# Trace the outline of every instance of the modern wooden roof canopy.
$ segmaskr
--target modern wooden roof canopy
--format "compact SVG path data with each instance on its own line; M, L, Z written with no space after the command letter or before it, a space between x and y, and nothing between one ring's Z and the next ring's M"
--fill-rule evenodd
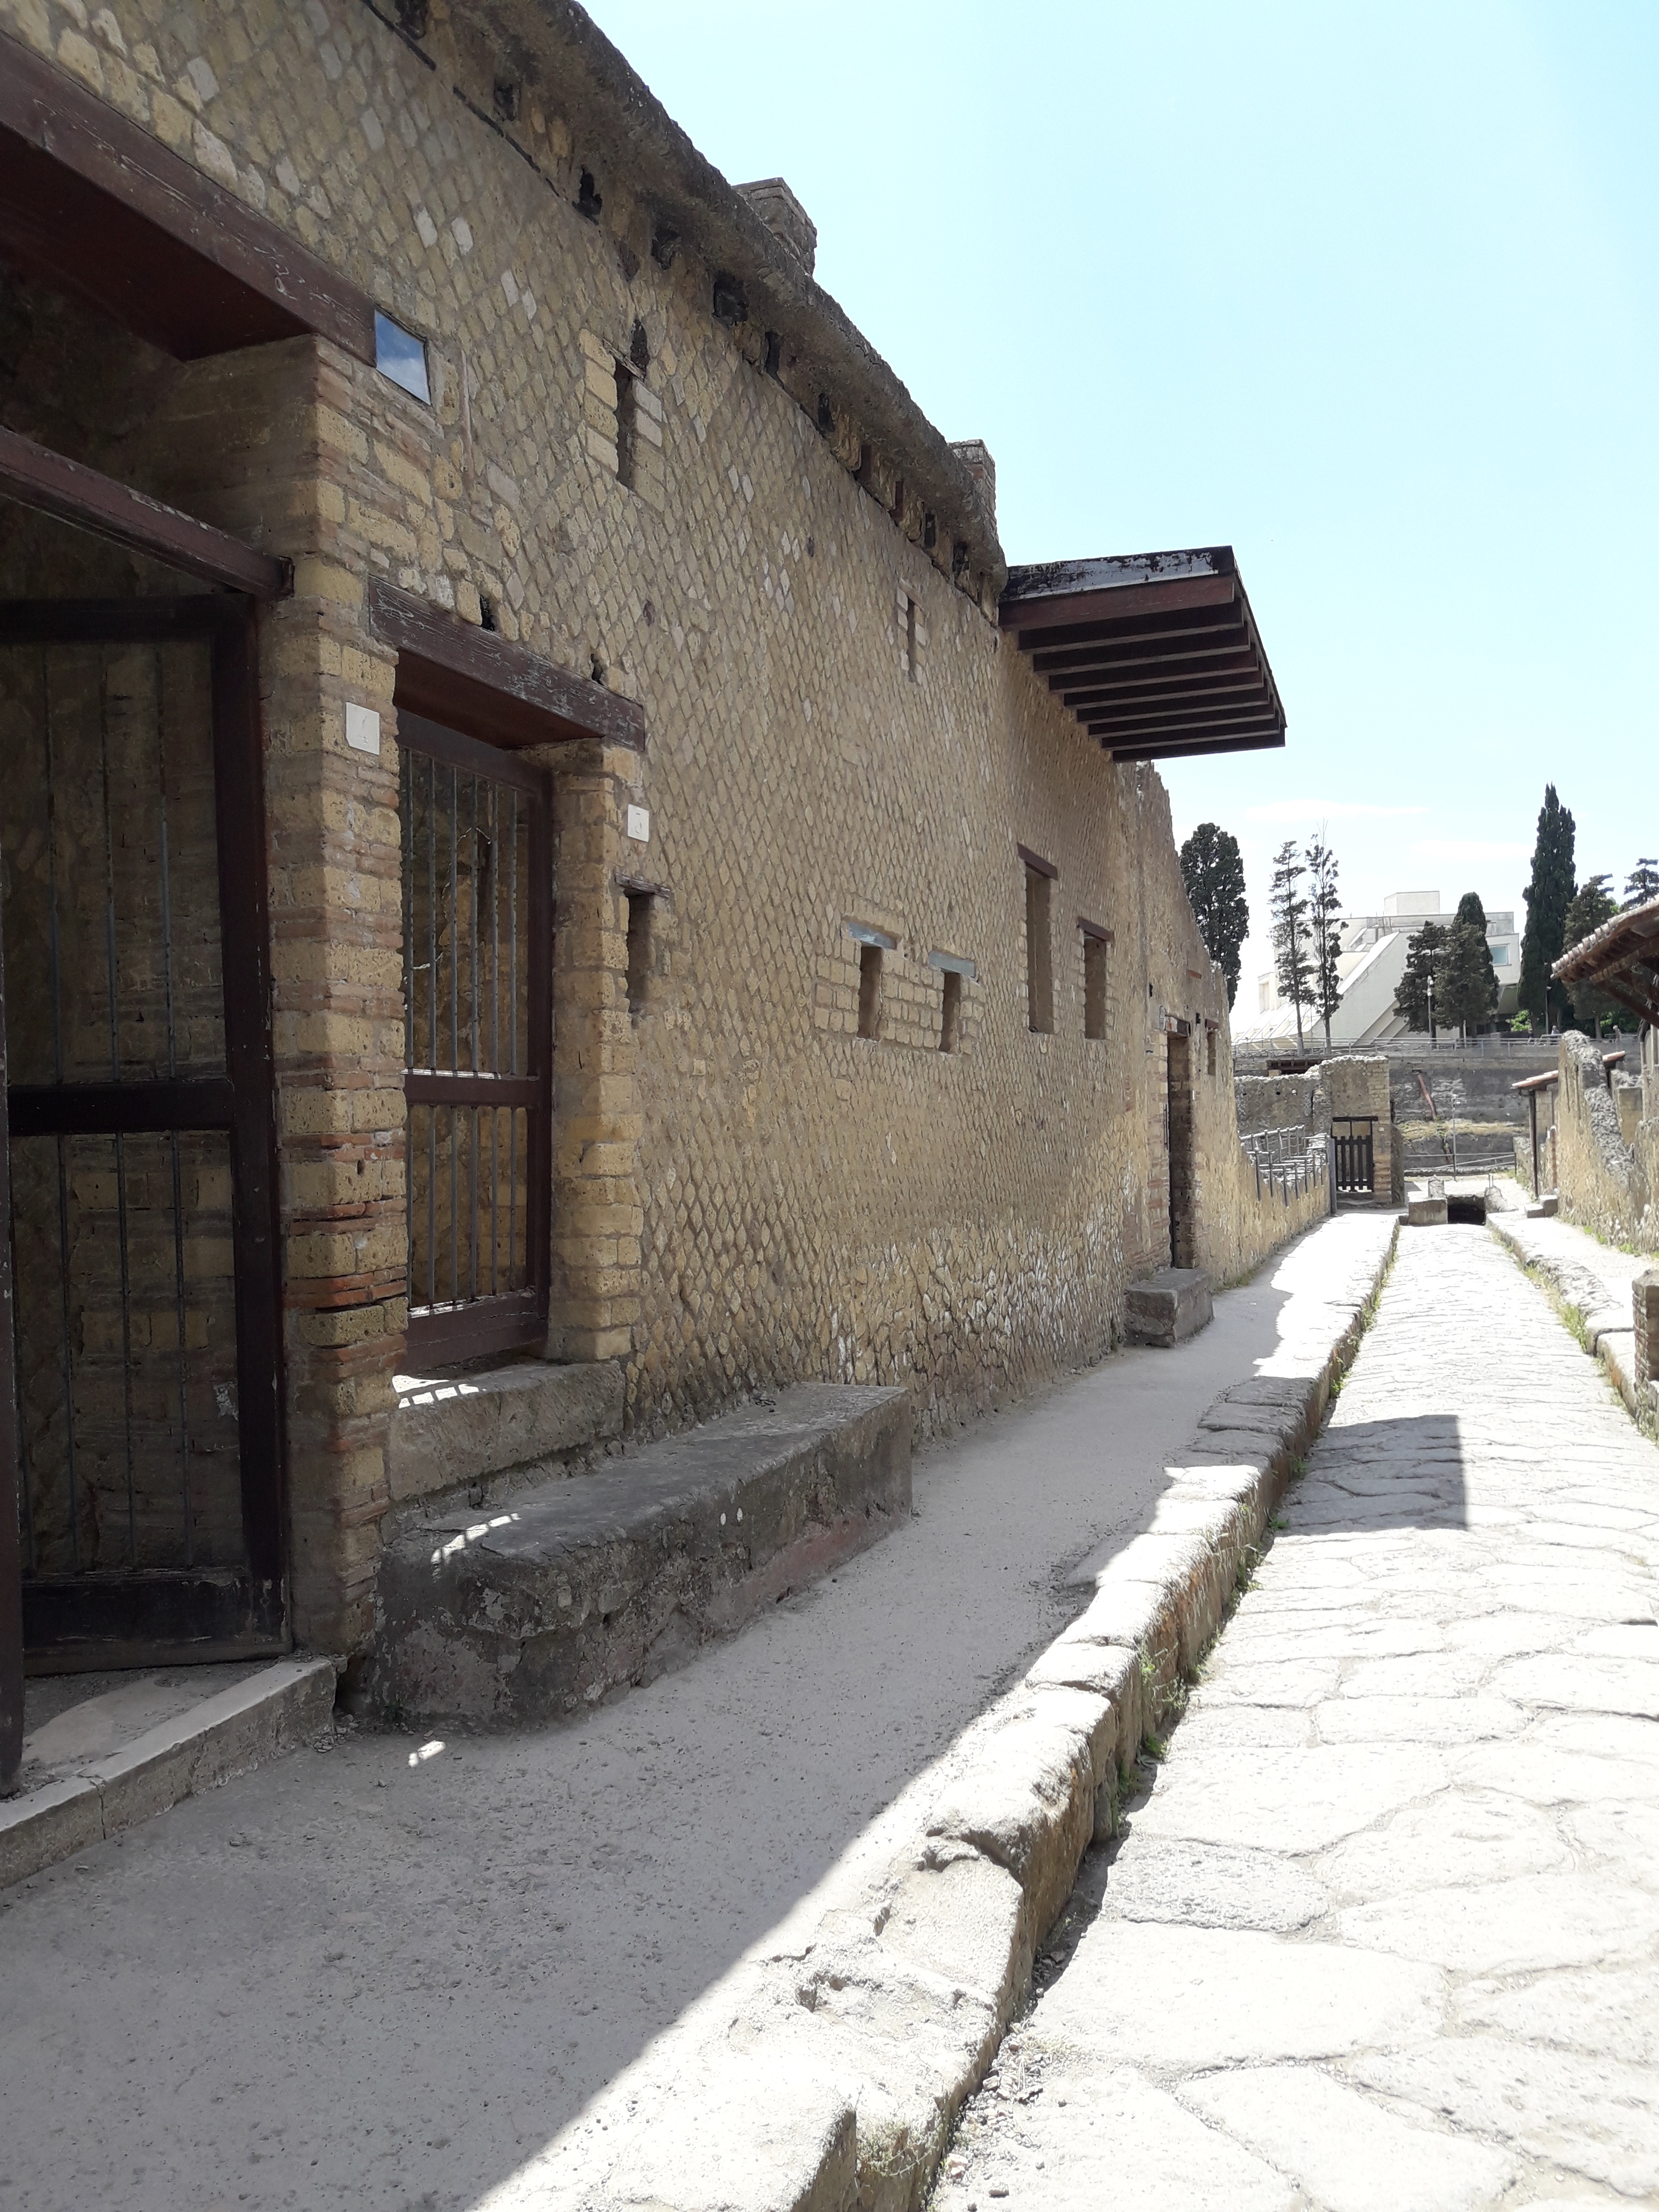
M374 303L301 245L105 102L11 39L0 37L0 261L56 289L70 291L174 358L192 359L314 331L368 362L374 361Z
M1231 546L1221 547L1057 562L1011 569L999 617L1054 692L1116 759L1127 761L1283 746L1285 717Z
M1571 948L1553 965L1553 975L1563 981L1589 984L1635 1012L1646 1024L1659 1026L1659 898L1618 915Z

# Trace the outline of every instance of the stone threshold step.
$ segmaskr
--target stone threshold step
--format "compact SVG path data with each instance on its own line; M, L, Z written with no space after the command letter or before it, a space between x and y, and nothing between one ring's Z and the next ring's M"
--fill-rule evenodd
M490 1516L434 1512L387 1549L381 1565L376 1643L356 1693L358 1702L386 1719L468 1725L516 1725L577 1713L608 1695L654 1679L898 1526L911 1510L910 1401L902 1389L812 1382L797 1385L574 1480L556 1480L518 1493L509 1507Z
M271 1756L332 1733L337 1669L331 1658L284 1659L259 1668L232 1686L201 1698L100 1756L69 1757L53 1763L39 1785L0 1803L0 1887L16 1882L191 1796L249 1770ZM54 1731L66 1744L72 1733L89 1749L126 1733L123 1719L136 1711L135 1686L76 1705L33 1739L47 1759Z

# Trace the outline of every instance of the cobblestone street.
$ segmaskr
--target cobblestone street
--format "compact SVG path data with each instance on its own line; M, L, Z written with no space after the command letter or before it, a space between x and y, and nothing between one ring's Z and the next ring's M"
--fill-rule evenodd
M1038 1974L1036 1999L963 2118L933 2201L938 2212L988 2212L988 2205L1342 2212L1653 2202L1659 2190L1659 1657L1653 1571L1659 1540L1659 1458L1545 1298L1484 1229L1406 1231L1373 1327L1255 1577L1116 1840L1093 1851Z

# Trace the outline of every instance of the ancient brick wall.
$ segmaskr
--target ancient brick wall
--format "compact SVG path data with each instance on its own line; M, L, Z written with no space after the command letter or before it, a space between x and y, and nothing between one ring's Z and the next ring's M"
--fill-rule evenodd
M1228 1280L1324 1208L1315 1192L1260 1196L1237 1139L1224 992L1192 924L1157 774L1107 762L996 629L990 557L951 535L805 356L776 344L631 188L625 161L599 161L535 65L535 10L525 11L511 100L476 10L438 8L418 48L358 0L240 0L210 11L158 0L0 0L0 21L357 281L428 343L430 407L319 340L146 373L156 392L123 441L78 433L85 457L295 560L295 595L263 616L297 1622L316 1641L349 1647L367 1626L386 1491L385 1427L404 1322L405 1202L393 655L373 634L365 586L377 574L643 705L647 751L590 743L546 749L556 793L552 1355L623 1359L635 1433L697 1419L749 1389L801 1375L904 1383L925 1436L1112 1346L1129 1276L1170 1258L1170 1025L1187 1024L1182 1121L1193 1261ZM1029 944L1024 846L1048 867L1045 945ZM381 716L379 757L346 745L348 703ZM648 901L648 957L629 974L630 915Z
M1577 1031L1567 1031L1560 1042L1560 1080L1556 1091L1553 1158L1561 1213L1607 1240L1646 1251L1659 1250L1659 1121L1638 1121L1634 1147L1626 1141L1600 1046Z

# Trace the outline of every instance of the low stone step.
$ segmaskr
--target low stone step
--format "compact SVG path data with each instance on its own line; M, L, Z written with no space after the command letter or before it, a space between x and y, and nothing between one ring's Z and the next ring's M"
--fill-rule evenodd
M1213 1317L1210 1277L1202 1270L1171 1267L1156 1271L1129 1284L1126 1297L1126 1332L1130 1343L1168 1348L1199 1333Z
M910 1403L904 1389L801 1383L581 1476L529 1487L489 1517L434 1511L390 1547L381 1564L378 1633L360 1691L372 1711L424 1723L515 1725L579 1711L611 1692L652 1680L898 1526L910 1511Z

